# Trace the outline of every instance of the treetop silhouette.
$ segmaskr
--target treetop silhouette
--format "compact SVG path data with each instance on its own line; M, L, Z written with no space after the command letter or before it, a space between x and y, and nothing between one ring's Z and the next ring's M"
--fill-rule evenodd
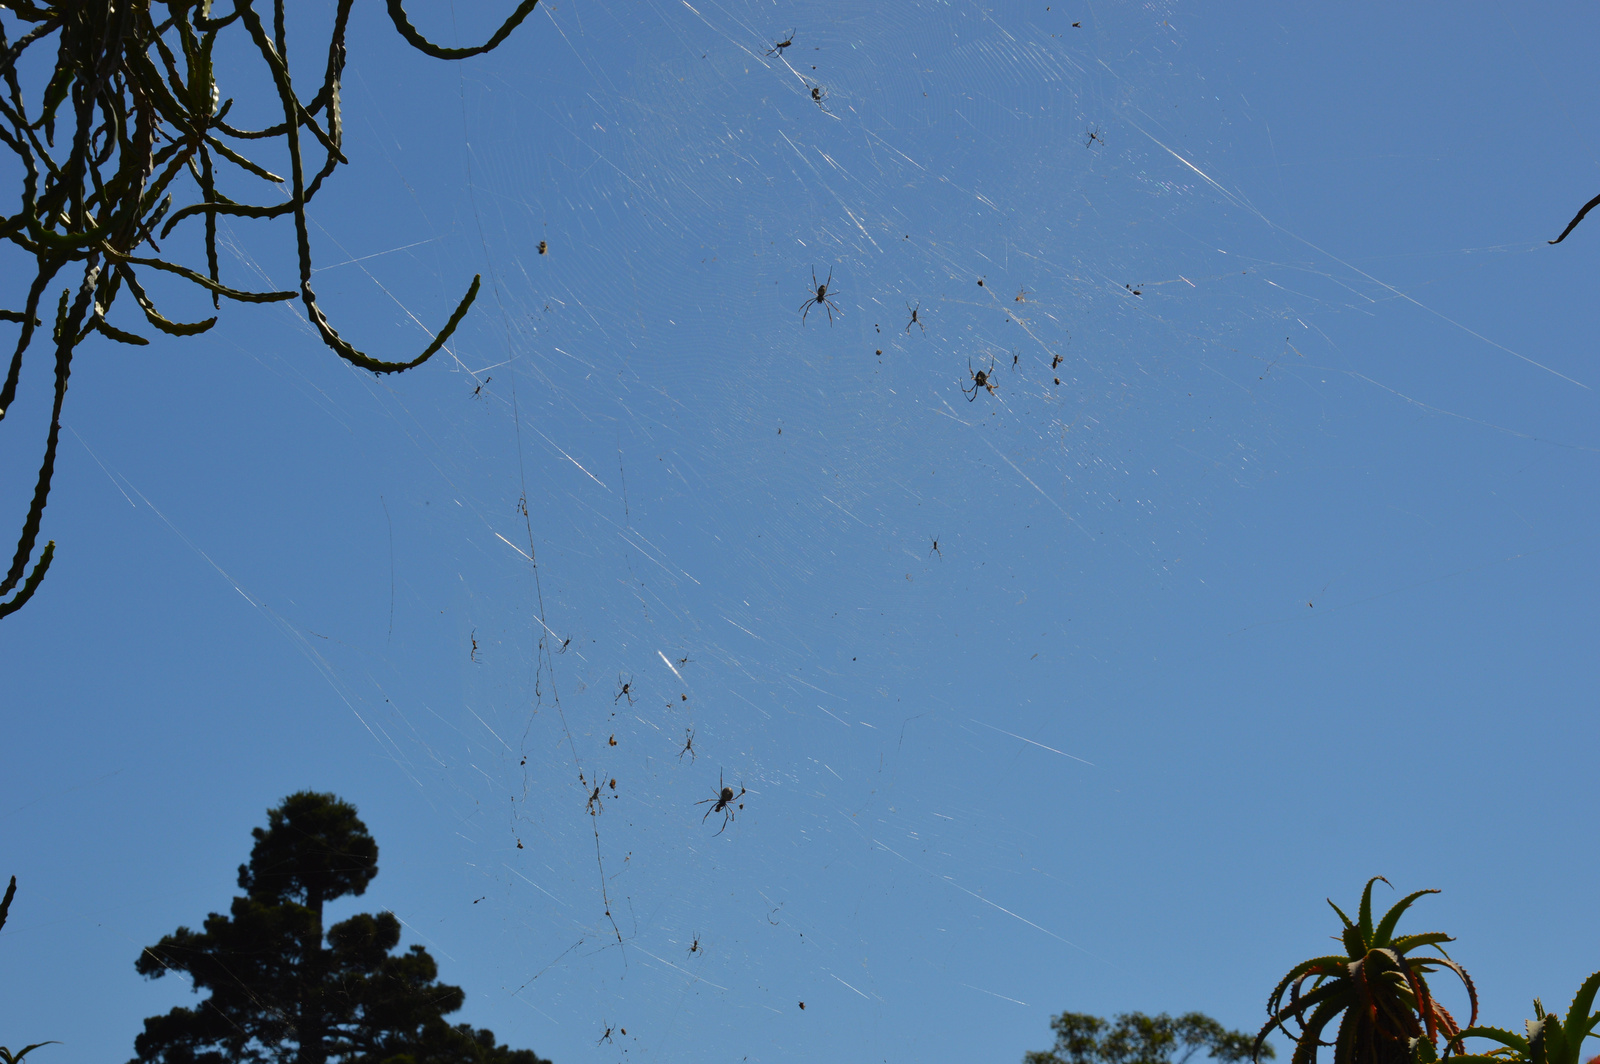
M150 979L178 971L188 975L196 992L209 994L196 1005L148 1018L136 1040L134 1064L549 1064L534 1053L497 1044L491 1031L447 1023L443 1017L460 1009L466 998L462 988L438 982L438 967L425 948L417 944L398 954L402 925L392 913L358 914L324 929L323 906L343 896L360 896L377 873L377 845L352 805L329 793L293 793L268 812L268 826L256 828L249 862L239 867L239 886L248 893L233 898L228 915L209 913L200 932L181 927L141 953L135 968Z

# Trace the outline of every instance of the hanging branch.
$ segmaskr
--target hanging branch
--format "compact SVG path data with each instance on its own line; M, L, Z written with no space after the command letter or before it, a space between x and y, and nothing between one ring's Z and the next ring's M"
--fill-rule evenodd
M355 348L330 324L311 285L312 263L306 209L327 178L343 163L340 97L347 25L354 0L338 0L322 83L308 102L297 92L288 66L284 0L274 0L270 33L250 0L215 5L211 0L0 0L0 7L26 29L12 44L0 19L0 143L16 157L22 173L16 213L0 217L0 238L31 256L34 267L20 310L0 309L0 320L20 326L0 392L0 422L12 411L24 358L44 324L40 312L53 283L64 271L76 279L76 290L61 288L50 331L55 350L55 393L42 463L10 568L0 580L0 618L17 611L34 594L55 555L53 539L34 555L53 478L62 409L75 350L91 333L122 344L145 346L150 340L107 319L124 288L150 327L171 336L193 336L212 329L218 317L183 323L164 316L144 288L144 270L174 275L205 291L219 310L223 299L256 304L300 299L324 344L349 363L376 373L402 372L428 360L448 341L479 293L479 276L422 354L405 361L380 361ZM217 217L294 218L299 271L298 291L239 290L220 282ZM225 121L234 100L222 97L212 61L219 36L237 24L271 74L283 115L282 123L260 130L239 129ZM523 0L485 44L471 48L447 48L431 43L410 23L399 0L386 0L391 21L405 41L428 56L454 61L494 50L530 15L538 0ZM195 217L204 225L204 271L168 260L159 245L177 226ZM217 159L289 196L287 201L256 205L218 191ZM38 110L29 110L16 68L26 52L54 37L56 57L48 79L33 88ZM290 162L288 181L250 159L257 141L278 141ZM322 153L307 181L306 149Z
M1591 210L1600 205L1600 196L1596 196L1582 207L1557 238L1547 242L1551 244L1557 244L1563 241L1584 218Z

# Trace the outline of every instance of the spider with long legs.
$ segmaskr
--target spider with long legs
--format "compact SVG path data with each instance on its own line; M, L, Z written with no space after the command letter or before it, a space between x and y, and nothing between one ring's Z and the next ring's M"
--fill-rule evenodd
M1087 138L1085 144L1086 148L1098 143L1104 146L1105 142L1098 127L1093 130L1086 133Z
M908 304L907 308L910 314L910 318L905 330L908 334L912 325L917 325L925 333L925 325L919 318L920 302L914 307Z
M964 384L962 388L963 394L967 395L969 402L975 401L978 390L986 390L991 394L995 394L996 387L992 381L994 362L992 357L990 367L986 370L973 371L969 357L969 374L973 387L969 390Z
M819 83L811 85L810 96L823 112L831 114L825 103L828 94L826 88Z
M693 748L693 743L694 733L693 728L686 728L686 739L678 758L680 762L685 753L691 756L691 763L695 760L697 756Z
M618 692L614 698L614 704L625 697L632 706L635 701L634 697L631 691L631 685L633 681L632 675L624 682L619 674L619 688Z
M812 274L812 283L815 288L815 295L803 303L800 308L802 312L802 321L804 325L810 309L818 305L825 306L831 326L833 310L841 310L832 300L829 294L829 287L831 283L831 268L827 280L819 284L816 280L813 267Z
M791 30L783 40L774 42L773 46L766 51L766 56L771 57L780 57L783 50L791 46L796 31Z
M719 770L719 791L716 797L695 803L696 804L707 804L714 803L703 818L703 824L713 813L722 812L724 816L724 824L714 836L721 834L734 819L733 804L747 792L742 784L737 795L732 788L725 785L721 772ZM742 802L736 807L742 811Z

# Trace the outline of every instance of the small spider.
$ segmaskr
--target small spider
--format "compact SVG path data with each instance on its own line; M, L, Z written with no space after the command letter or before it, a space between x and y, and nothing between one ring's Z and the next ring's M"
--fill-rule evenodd
M618 692L614 699L614 704L626 696L631 706L635 701L631 689L632 678L631 675L627 681L622 681L620 674L619 676L619 683L620 687Z
M601 787L597 784L590 795L586 804L586 810L590 815L595 816L602 814L604 808L601 799Z
M810 95L812 99L819 107L823 111L829 113L825 103L827 96L827 91L825 87L820 84L813 84L810 91Z
M692 746L694 734L693 728L686 728L686 740L679 754L679 761L685 753L691 755L691 763L695 760L697 756Z
M940 549L938 537L933 537L930 552L930 556L937 553L942 558L942 552Z
M962 390L967 396L970 402L975 401L977 393L981 389L987 390L991 394L995 394L996 388L991 379L994 367L993 358L989 370L973 371L969 357L969 373L973 386L970 390L963 385Z
M1101 134L1101 130L1097 127L1092 131L1088 131L1085 146L1087 148L1098 142L1104 147L1105 142Z
M700 947L698 936L696 936L688 950L688 952L692 954L699 951Z
M604 1043L612 1042L612 1036L614 1028L607 1024L604 1033L596 1044L598 1046Z
M925 333L925 325L919 319L918 313L920 309L920 302L914 307L908 304L907 308L910 313L910 318L905 330L908 334L912 325L917 325Z
M774 42L773 46L766 51L766 56L771 57L777 56L781 57L783 50L791 46L795 35L795 31L791 29L784 40Z
M832 322L832 311L839 308L832 300L828 293L828 289L831 284L831 268L826 281L818 284L812 269L813 284L815 288L815 295L801 305L803 325L810 309L818 305L825 305L831 326Z
M724 812L724 824L715 835L720 835L734 818L734 810L729 807L747 792L742 784L737 796L731 788L725 785L719 771L719 791L716 797L695 803L700 804L714 803L703 818L703 824L714 812ZM742 810L742 802L737 807Z

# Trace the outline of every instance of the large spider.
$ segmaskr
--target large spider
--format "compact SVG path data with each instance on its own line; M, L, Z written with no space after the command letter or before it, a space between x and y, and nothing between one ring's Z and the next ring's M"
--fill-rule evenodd
M722 833L734 818L734 810L729 807L747 792L742 784L737 795L723 783L722 775L719 770L719 791L716 797L695 803L700 804L714 803L703 818L703 824L713 813L724 812L724 824L713 837ZM736 807L742 810L742 802Z
M914 307L908 304L907 308L910 314L910 318L905 330L908 334L911 326L916 324L925 333L925 326L919 318L920 302Z
M969 402L975 401L979 389L985 389L991 394L995 394L996 388L991 379L994 368L994 362L992 357L990 367L986 370L973 371L969 357L969 374L973 385L970 390L963 384L962 391L968 398Z
M784 39L774 42L773 46L766 51L766 56L771 57L781 57L783 50L791 46L795 35L795 31L791 29Z
M803 325L810 309L817 305L825 305L831 326L832 322L832 311L840 308L833 303L828 293L828 289L831 282L831 268L827 280L819 284L816 280L813 267L812 273L813 283L815 287L815 295L801 305Z

